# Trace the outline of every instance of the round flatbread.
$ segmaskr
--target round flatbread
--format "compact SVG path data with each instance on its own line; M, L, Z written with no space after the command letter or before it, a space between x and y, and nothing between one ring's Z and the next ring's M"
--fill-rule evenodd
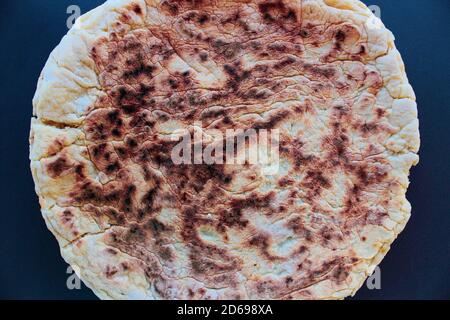
M175 1L111 0L79 18L50 56L42 72L34 99L30 141L31 167L45 222L60 244L62 256L101 299L338 299L354 294L378 264L409 219L411 207L405 197L410 167L418 162L419 137L416 100L392 35L364 4L356 0ZM175 163L172 152L186 132L206 138L202 143L192 142L193 147L225 141L219 135L233 129L255 130L260 138L262 132L278 132L277 149L268 149L265 163ZM247 143L235 144L237 154L241 154Z

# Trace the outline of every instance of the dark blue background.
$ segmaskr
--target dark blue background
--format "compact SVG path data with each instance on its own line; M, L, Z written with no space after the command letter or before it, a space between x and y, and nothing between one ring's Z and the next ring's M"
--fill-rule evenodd
M40 213L29 168L28 151L28 134L32 109L31 102L39 74L51 50L55 47L66 32L67 6L78 3L83 13L103 2L99 0L1 0L0 5L0 71L0 101L1 105L0 116L0 197L0 298L21 299L95 299L93 293L83 285L82 290L70 290L66 288L67 266L61 257L56 241L46 227ZM409 78L416 92L419 108L422 143L420 164L412 172L408 197L413 207L411 220L381 265L382 275L382 289L370 291L364 287L356 295L356 299L450 299L450 214L449 205L450 191L449 180L450 146L449 142L450 122L450 0L366 0L367 5L375 4L381 7L382 19L398 38L396 42L405 62Z

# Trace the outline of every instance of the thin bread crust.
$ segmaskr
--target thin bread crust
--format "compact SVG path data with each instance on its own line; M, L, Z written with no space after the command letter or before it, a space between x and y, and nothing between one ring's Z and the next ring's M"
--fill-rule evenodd
M45 222L58 241L65 260L77 270L84 283L103 299L341 299L354 294L381 261L409 219L411 207L405 196L410 168L417 163L420 141L415 96L392 35L364 4L356 0L178 1L110 0L80 18L51 54L40 76L33 104L30 138L31 169ZM263 175L259 165L174 165L169 155L175 143L169 138L180 129L193 130L199 120L203 129L280 129L280 168L276 175Z

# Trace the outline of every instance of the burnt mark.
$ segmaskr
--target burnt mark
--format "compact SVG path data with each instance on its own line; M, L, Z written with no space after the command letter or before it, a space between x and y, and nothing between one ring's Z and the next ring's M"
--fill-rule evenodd
M326 137L324 141L324 146L325 150L329 150L328 157L331 162L335 165L344 162L344 163L348 162L347 152L348 138L345 134L341 134L331 137Z
M248 244L249 245L256 248L260 251L261 255L265 257L267 260L272 261L281 259L282 258L273 255L269 252L270 242L270 238L267 234L259 233L249 239Z
M278 43L271 43L273 44L269 44L267 47L268 50L271 51L282 53L284 53L288 50L287 49L286 45Z
M116 267L113 267L109 265L107 267L106 265L105 275L108 279L112 278L118 271Z
M103 123L94 123L86 128L88 129L86 130L90 137L91 137L95 140L106 140L108 137L109 136L107 128Z
M209 16L205 14L201 14L198 18L197 22L201 25L203 25L209 21Z
M206 62L208 59L208 53L206 52L203 52L199 53L200 60L203 62Z
M360 55L365 55L367 51L366 47L363 45L361 45L358 53Z
M180 9L178 3L177 5L177 1L168 0L161 3L163 10L169 13L171 14L169 15L175 16L179 14Z
M312 242L314 238L313 233L310 229L305 226L303 222L301 217L298 216L291 219L286 223L286 227L293 231L295 234L303 238L308 242ZM307 250L306 246L298 248L300 249L299 253L303 253Z
M151 181L155 181L156 183L160 183L159 179L151 170L148 165L142 165L142 168L144 179L147 182Z
M109 175L110 174L119 170L121 167L118 161L114 161L116 162L107 165L106 167L106 171Z
M216 52L217 53L222 56L226 59L232 59L238 56L238 55L244 48L242 44L237 42L227 43L221 40L217 40L213 42L213 47Z
M155 124L155 120L152 116L150 112L146 110L144 110L138 112L134 114L133 115L129 124L131 128L141 128L146 127L153 128Z
M99 109L89 114L86 120L85 125L85 131L89 140L99 141L106 141L112 137L117 138L121 137L124 126L123 117L119 109Z
M269 294L270 295L274 293L277 289L277 287L273 280L261 280L263 281L258 281L258 283L256 285L256 291L261 295L265 295Z
M387 171L382 170L377 167L370 167L366 164L361 164L354 167L348 167L352 175L358 180L354 185L347 188L346 198L344 202L344 208L339 213L348 219L348 224L373 224L377 225L381 224L386 214L384 211L378 211L374 212L367 207L367 204L364 200L362 192L374 185L380 185L385 181L388 175Z
M114 221L114 223L118 224L119 225L123 225L126 223L126 219L124 214L114 209L108 209L105 213L106 217L107 216Z
M120 159L124 160L128 157L128 153L126 148L120 146L116 148L116 151Z
M228 77L227 86L229 88L235 90L237 90L243 82L250 78L251 74L252 73L248 70L240 70L239 66L235 66L228 64L224 64L223 68Z
M379 108L378 107L375 111L376 113L377 119L379 119L383 118L386 114L387 113L385 109Z
M107 113L107 118L110 123L114 124L118 124L122 125L123 123L123 122L120 117L120 111L118 110L113 110Z
M59 156L54 160L48 163L47 162L46 168L51 177L54 178L61 176L62 173L67 171L72 168L72 164L69 161L66 155L63 154Z
M286 277L284 281L287 288L288 287L294 282L294 281L292 277L288 276L289 277Z
M221 185L225 185L230 183L232 177L229 175L224 173L224 165L216 164L201 164L199 165L189 166L188 173L189 177L195 178L193 179L195 180L191 182L190 186L194 188L194 190L198 192L202 191L207 182L211 180Z
M168 83L171 89L175 90L178 89L179 85L177 80L176 79L172 79L172 78L168 80Z
M155 91L155 87L152 85L148 85L141 83L137 93L137 97L140 101L145 99L151 93Z
M353 171L361 184L364 186L368 186L374 184L380 183L386 178L388 174L386 171L382 170L377 167L370 168L366 165L359 165Z
M157 140L150 142L143 145L136 151L136 161L142 165L152 162L159 166L168 167L173 167L173 162L171 158L171 151L173 147L178 142L174 141L162 141Z
M319 170L307 170L306 175L301 184L304 187L308 189L308 193L310 197L312 196L316 196L320 195L320 194L323 189L327 189L331 187L331 184L328 178L325 177L323 171Z
M331 58L335 56L336 52L338 52L342 50L342 46L346 38L346 35L344 31L340 30L338 30L335 35L335 40L333 48L334 52L332 51L326 59Z
M338 30L335 35L335 40L338 42L344 42L346 38L346 33L342 30Z
M113 255L117 255L118 252L116 252L118 251L112 248L107 248L106 251L108 254Z
M83 183L79 185L79 190L74 190L71 194L74 198L75 202L81 203L100 202L103 196L102 194L102 190L100 186L89 181Z
M118 171L122 168L119 158L115 151L113 147L110 143L101 143L101 144L89 146L88 148L90 156L92 162L96 165L97 169L108 174L114 173Z
M155 237L160 237L162 233L166 232L168 229L165 224L156 219L150 219L145 226L153 235Z
M128 115L131 114L135 113L141 106L142 108L142 101L136 94L136 93L124 86L122 86L115 92L113 92L113 97L114 97L116 101L116 105L118 105L124 113Z
M359 126L360 131L362 132L363 136L369 134L376 132L379 128L379 126L377 123L371 122L365 122Z
M104 156L107 144L106 143L102 143L100 144L95 146L90 149L92 151L91 153L94 159L98 159L103 156Z
M225 232L226 228L230 228L235 227L244 228L248 225L248 221L247 219L243 219L242 215L242 211L240 207L233 207L230 209L225 209L220 212L219 213L220 217L216 227L217 230L221 232Z
M155 187L147 191L143 197L142 196L141 202L146 210L147 211L151 211L153 208L155 204L155 200L158 193L158 189L159 188Z
M135 3L133 3L131 7L132 11L136 14L138 15L142 15L143 14L142 9L139 4Z
M309 38L311 34L309 30L305 28L304 28L300 29L300 30L298 34L303 38Z
M336 73L336 71L334 68L330 67L314 67L309 69L309 71L314 75L319 77L321 76L328 79L332 78Z
M285 139L280 142L280 153L289 155L293 162L295 168L298 169L302 167L308 166L317 160L315 156L311 155L307 155L303 150L304 143L298 138L288 143Z
M243 199L233 199L230 201L230 205L235 215L241 216L243 210L248 209L268 209L275 195L274 192L270 192L264 195L255 194L251 194L247 197Z
M138 145L137 141L133 138L130 137L126 139L125 144L131 149L133 149L137 147Z
M171 248L166 246L162 246L164 247L160 247L158 251L158 254L161 258L162 259L166 261L170 261L173 260L174 255Z
M284 188L290 186L292 186L294 184L295 180L287 176L285 176L280 179L279 178L278 185L279 187Z
M339 284L343 282L348 278L349 274L349 267L339 264L333 271L331 275L331 279L335 282Z
M259 11L263 18L266 23L272 23L276 22L283 25L287 23L297 22L297 18L296 13L293 9L289 8L281 1L268 1L260 4L258 6Z
M183 225L182 236L185 241L190 241L194 240L196 243L200 241L201 242L196 232L195 227L198 220L197 215L197 208L195 207L190 206L183 210Z
M225 278L227 272L234 271L238 266L238 261L230 256L228 254L225 250L213 245L204 243L197 234L196 227L200 224L204 222L199 216L202 212L202 209L196 205L188 206L183 210L183 222L181 235L182 235L184 241L188 242L190 251L189 258L193 272L200 277L205 277L209 275L213 275L219 273L224 273ZM227 282L226 277L223 281Z
M365 222L368 224L376 225L381 226L383 225L383 222L389 215L386 211L382 210L369 210L368 209L367 214L365 217Z
M342 241L343 239L342 235L334 230L330 227L329 226L325 226L321 228L319 234L322 240L324 246L329 245L327 244L331 241Z
M121 202L121 210L124 212L132 212L133 208L134 194L135 196L136 190L136 186L132 184L130 184L125 187L123 194L123 198Z
M286 68L286 67L291 65L295 63L296 61L295 57L289 56L284 58L280 61L275 63L273 67L276 70L280 70Z
M121 183L112 183L109 185L104 186L97 182L89 180L78 183L75 187L69 194L72 198L74 203L80 205L94 205L94 208L102 208L97 210L101 214L109 217L121 225L126 222L125 215L132 216L135 214L135 209L133 205L136 191L136 187L132 184L124 181ZM102 207L109 207L110 209L106 210Z
M156 67L152 65L148 65L146 64L141 60L137 62L136 61L135 66L132 70L126 71L122 74L123 78L128 80L132 78L136 78L140 76L140 75L144 75L148 77L152 77L153 73L156 69Z
M85 179L86 177L86 168L85 164L81 163L75 166L75 170L76 180L78 182Z
M71 222L74 216L73 212L69 209L65 209L63 212L62 217L62 222L66 224Z
M227 113L226 109L218 109L214 110L210 110L201 113L201 117L199 117L203 120L211 119L215 119L223 116L227 114Z
M125 236L124 240L128 242L135 242L144 243L147 236L146 235L145 231L140 225L136 224L131 224Z

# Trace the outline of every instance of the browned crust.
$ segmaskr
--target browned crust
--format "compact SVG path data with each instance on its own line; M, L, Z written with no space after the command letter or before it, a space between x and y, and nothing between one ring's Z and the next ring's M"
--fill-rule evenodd
M149 23L134 30L120 28L96 40L89 52L103 94L91 107L78 128L84 133L84 159L75 159L65 150L41 161L46 175L55 180L71 177L72 185L62 206L79 208L100 225L106 220L111 227L102 239L112 256L120 252L136 259L157 298L208 298L208 290L199 293L196 288L199 281L207 289L231 288L241 298L320 298L321 293L306 289L324 283L337 292L362 281L352 273L364 259L348 244L359 234L371 229L382 230L390 220L389 211L399 206L399 197L404 196L404 186L391 172L392 163L383 143L397 132L386 118L388 106L381 105L380 97L386 86L382 72L372 65L366 31L352 21L314 23L303 15L301 2L287 1L221 2L168 0L155 5L166 22L161 24ZM161 133L161 125L173 121L186 127L199 119L222 132L228 128L281 129L280 155L289 168L268 191L261 187L233 193L237 180L264 181L249 165L238 169L222 165L175 165L169 155L175 143ZM116 18L119 24L129 25L135 15L144 19L146 10L137 3L132 3ZM295 248L287 250L280 249L284 240L271 225L275 226L281 220L289 238L295 238ZM130 268L129 264L107 265L102 276L111 279ZM181 290L175 279L181 266L196 284ZM74 212L66 208L60 222L74 229ZM205 80L211 64L223 78L216 81ZM216 238L215 243L204 239L201 228L209 228ZM285 276L267 275L265 271L274 267L284 269ZM185 62L187 71L174 71L173 63ZM298 123L304 128L295 132L282 126ZM168 222L163 212L169 208L177 213ZM284 106L274 109L274 102L284 101ZM178 241L184 245L181 253L174 244ZM83 240L75 229L75 242ZM320 116L320 128L315 127L315 119ZM256 223L262 218L270 227ZM238 248L234 247L236 238L241 236ZM248 64L249 56L259 63ZM245 114L257 115L245 121ZM89 174L94 166L97 176ZM249 257L256 260L250 267ZM356 241L366 242L363 236ZM309 136L309 131L320 135Z

